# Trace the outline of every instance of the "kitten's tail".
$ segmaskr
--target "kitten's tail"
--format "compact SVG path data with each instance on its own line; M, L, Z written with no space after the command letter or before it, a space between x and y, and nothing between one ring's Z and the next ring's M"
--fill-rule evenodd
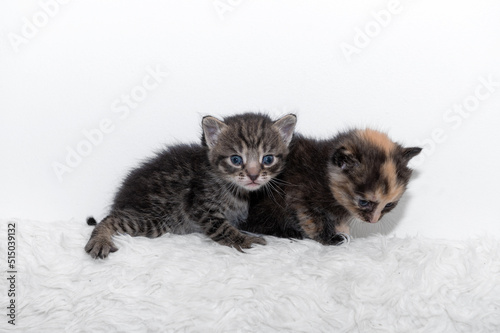
M96 226L97 224L97 222L94 217L91 216L87 218L87 224L90 226Z

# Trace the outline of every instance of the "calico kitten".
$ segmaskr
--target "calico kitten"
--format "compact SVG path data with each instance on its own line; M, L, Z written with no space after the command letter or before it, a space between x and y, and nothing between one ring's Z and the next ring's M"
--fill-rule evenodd
M349 234L348 222L353 216L368 223L376 223L387 213L396 207L408 184L412 171L407 165L409 160L420 153L421 147L405 148L389 139L386 134L370 129L364 130L353 130L342 133L330 140L320 140L309 139L299 135L295 135L290 145L290 152L287 159L287 167L281 175L271 182L275 190L253 196L247 221L239 227L249 232L302 239L309 238L325 244L337 244L345 240L344 234Z
M203 118L202 125L203 131L202 144L179 145L168 148L130 173L125 179L115 197L110 214L95 227L85 249L93 258L104 258L117 249L112 240L112 236L117 233L125 233L135 236L157 237L168 232L178 234L201 232L220 244L233 247L241 251L255 244L266 244L263 238L242 233L235 226L247 217L250 192L258 190L282 171L296 122L295 115L288 115L274 122L266 115L247 113L226 118L222 121L210 116ZM89 224L95 221L90 217Z

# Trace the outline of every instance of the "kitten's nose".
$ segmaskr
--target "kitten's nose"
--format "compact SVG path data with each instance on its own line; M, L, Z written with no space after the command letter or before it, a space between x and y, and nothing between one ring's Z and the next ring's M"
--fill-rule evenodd
M252 159L248 162L246 169L246 172L249 178L253 181L254 181L259 177L260 171L260 165L256 160Z
M377 209L372 215L369 222L372 223L376 223L380 220L381 216L381 212Z
M259 176L258 174L252 175L254 174L248 174L248 177L253 181L255 181Z

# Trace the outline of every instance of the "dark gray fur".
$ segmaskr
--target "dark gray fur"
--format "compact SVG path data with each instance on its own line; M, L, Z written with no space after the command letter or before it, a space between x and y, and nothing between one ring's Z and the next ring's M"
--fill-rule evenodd
M271 179L282 171L295 125L296 119L294 115L289 115L275 121L262 114L247 113L226 118L222 122L212 117L205 117L202 123L203 131L202 144L185 144L168 147L133 171L126 177L116 195L110 213L94 229L85 249L93 258L104 258L117 249L112 240L112 236L118 233L125 233L134 236L158 237L166 233L183 234L195 232L203 233L220 244L230 246L240 250L251 247L253 243L266 244L263 238L242 233L235 226L247 218L248 210L249 192L263 186ZM263 165L261 160L263 155L273 155L275 159L274 165ZM241 166L233 165L230 158L235 155L243 156L245 161ZM252 184L246 187L251 175L259 185ZM88 220L93 223L93 217Z

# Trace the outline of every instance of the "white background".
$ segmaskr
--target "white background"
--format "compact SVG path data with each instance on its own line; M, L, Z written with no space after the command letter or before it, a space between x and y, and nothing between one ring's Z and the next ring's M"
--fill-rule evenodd
M201 116L208 115L222 116L245 111L264 111L275 117L291 112L298 114L298 132L325 139L340 130L355 126L368 126L387 131L393 139L405 145L422 145L426 155L412 162L416 172L403 201L397 209L369 230L404 236L408 234L452 239L478 235L500 236L499 203L500 171L500 2L496 0L460 1L407 0L395 1L294 1L290 0L154 1L40 1L4 1L0 6L0 153L0 218L26 218L41 221L66 220L70 223L84 223L85 216L103 217L121 180L128 170L165 144L199 141ZM156 82L147 73L153 69L169 75ZM69 150L87 154L71 160L74 167L67 166ZM101 138L95 131L104 120L107 124ZM132 94L133 109L121 100ZM55 171L54 165L67 167L62 174ZM84 135L94 133L92 145ZM143 90L144 79L150 90ZM460 116L454 107L464 110ZM485 87L484 80L494 82Z

